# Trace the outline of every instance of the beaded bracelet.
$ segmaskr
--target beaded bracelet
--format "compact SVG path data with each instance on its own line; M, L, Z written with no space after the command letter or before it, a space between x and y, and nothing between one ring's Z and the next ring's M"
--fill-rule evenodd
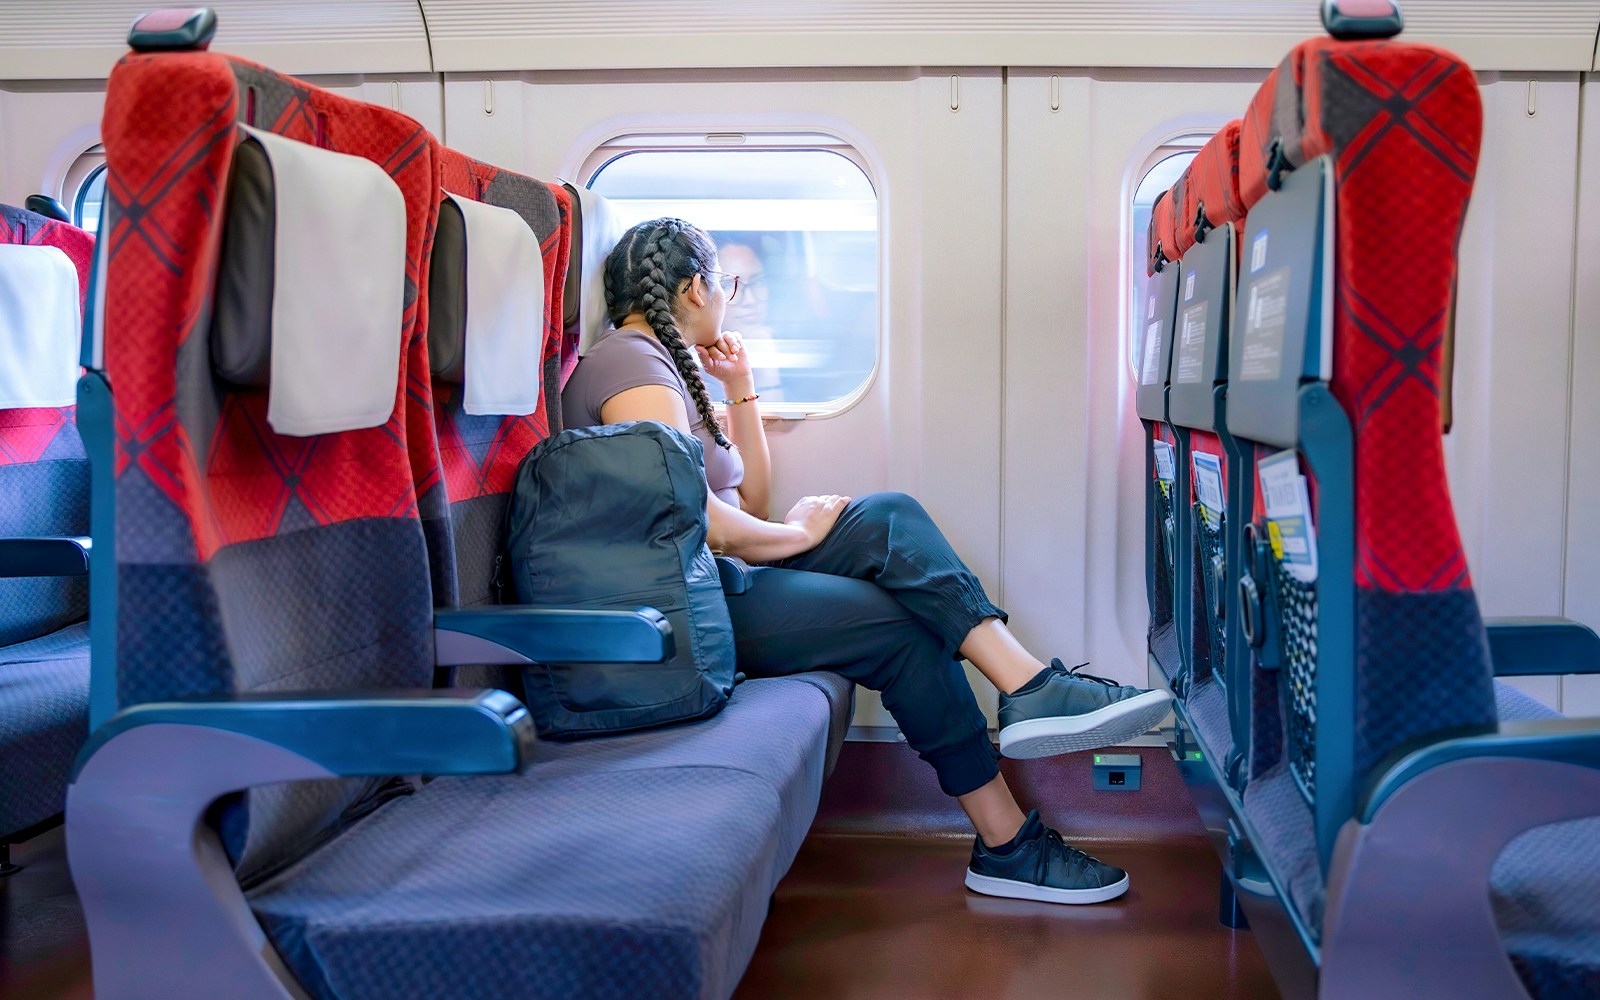
M753 394L746 396L733 399L725 399L722 401L724 405L732 406L757 400L760 398L759 394Z

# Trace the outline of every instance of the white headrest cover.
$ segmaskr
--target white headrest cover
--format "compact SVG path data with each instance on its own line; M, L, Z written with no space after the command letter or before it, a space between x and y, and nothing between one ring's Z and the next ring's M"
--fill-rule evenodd
M579 324L579 356L586 354L610 326L606 308L604 289L604 267L607 256L620 240L627 228L606 200L581 185L572 185L578 193L581 215L581 251L582 287Z
M487 205L467 198L448 195L461 211L465 229L466 259L466 320L464 334L463 409L474 415L528 415L537 411L540 396L545 295L543 263L536 236L522 216L513 210Z
M67 406L75 403L81 321L78 271L64 251L52 246L0 244L0 409Z
M308 436L381 426L392 415L398 394L404 301L406 217L404 198L392 180L379 166L364 158L325 150L246 126L240 127L264 149L272 168L275 198L274 279L268 421L279 435Z

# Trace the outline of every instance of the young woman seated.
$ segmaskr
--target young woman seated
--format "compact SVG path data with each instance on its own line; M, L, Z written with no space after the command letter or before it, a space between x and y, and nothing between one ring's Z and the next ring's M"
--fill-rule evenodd
M704 446L710 546L756 565L748 592L728 598L739 669L752 678L829 669L878 692L912 748L935 769L942 791L956 798L978 831L965 883L980 893L1066 903L1094 903L1127 892L1128 874L1069 846L1033 812L1024 815L1000 773L996 750L959 660L969 660L1000 691L1000 752L1012 757L1034 757L1114 745L1144 733L1168 711L1168 694L1125 686L1034 658L1008 630L1006 620L921 506L904 493L805 497L778 522L770 522L771 458L741 337L721 329L727 302L737 293L738 279L721 271L715 245L704 232L678 219L660 219L631 228L608 257L603 275L609 316L614 327L579 362L563 393L563 410L570 427L653 419L696 436ZM727 390L727 433L718 425L701 373L701 366Z

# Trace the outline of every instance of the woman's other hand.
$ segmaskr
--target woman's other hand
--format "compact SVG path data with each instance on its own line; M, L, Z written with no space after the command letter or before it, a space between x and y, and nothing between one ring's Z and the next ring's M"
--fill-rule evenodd
M801 527L808 541L807 550L819 544L831 530L843 509L851 500L849 496L827 495L803 497L784 518L784 523Z
M742 337L738 332L724 331L709 348L696 345L696 349L706 374L727 386L731 383L749 384L752 380L750 361Z

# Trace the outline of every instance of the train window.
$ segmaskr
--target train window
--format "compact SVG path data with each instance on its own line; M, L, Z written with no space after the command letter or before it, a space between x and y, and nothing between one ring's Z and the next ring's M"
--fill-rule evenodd
M1209 136L1201 136L1191 140L1185 139L1164 146L1147 158L1132 201L1127 240L1130 296L1128 316L1139 316L1139 304L1145 301L1149 279L1147 272L1149 249L1147 235L1153 206L1158 196L1176 183ZM1136 383L1139 377L1145 327L1143 323L1125 322L1128 369L1131 377Z
M69 169L63 184L63 194L70 204L72 219L75 225L92 233L96 232L99 224L106 180L105 154L102 146L97 145L77 158Z
M878 361L880 300L879 215L875 189L855 151L829 136L736 136L740 148L718 148L712 143L729 143L730 136L634 136L615 141L595 153L589 187L612 202L626 225L663 216L680 217L706 230L718 244L722 270L742 277L724 326L745 336L765 414L788 416L836 412L849 406L866 388ZM712 398L723 398L721 387L712 382Z

